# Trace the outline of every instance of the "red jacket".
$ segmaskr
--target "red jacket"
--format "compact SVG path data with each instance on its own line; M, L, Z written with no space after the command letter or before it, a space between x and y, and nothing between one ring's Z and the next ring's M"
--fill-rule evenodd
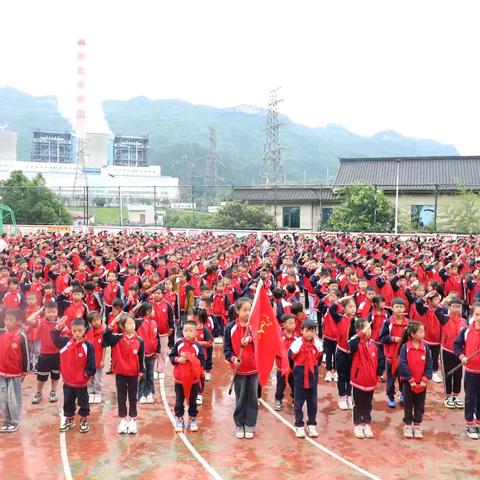
M252 375L257 373L255 350L253 342L248 343L243 349L242 353L241 362L237 368L233 360L239 356L241 348L241 339L245 337L245 334L252 336L249 325L241 325L237 320L228 324L225 330L224 343L224 354L227 361L231 363L231 369L237 369L237 375Z
M371 338L374 342L379 343L380 336L381 330L385 321L388 317L388 314L385 309L381 312L379 314L375 308L369 313L368 319L371 324L372 331Z
M13 377L20 377L24 373L28 372L29 365L27 339L25 335L18 327L15 331L0 330L0 377L12 378Z
M480 350L480 330L475 329L475 323L473 323L462 329L454 343L455 349L455 354L461 359L465 356L469 356ZM480 374L480 354L478 354L470 359L465 366L465 371L476 374Z
M422 382L427 382L432 376L432 360L427 342L420 342L418 348L414 346L411 340L410 340L401 347L398 368L398 374L401 379L410 382L414 393L418 393L424 389L416 385Z
M38 333L37 337L40 341L40 354L55 354L59 352L59 349L52 340L50 332L56 328L56 322L49 322L43 317L36 321L35 327L38 328ZM68 332L68 328L64 328L64 333Z
M105 304L108 307L112 307L113 301L118 298L120 298L120 287L117 282L113 283L108 283L106 287L103 290L103 296Z
M153 311L152 313L157 325L159 336L166 336L169 334L169 330L174 328L174 314L172 306L164 300L160 302L156 302L152 301Z
M364 332L360 332L349 340L349 345L352 356L351 375L350 382L353 387L365 391L372 391L375 389L377 376L378 352L378 346L371 340L365 338Z
M21 308L22 306L23 300L22 295L19 290L14 290L16 291L9 291L5 294L3 298L3 302L2 302L5 309L12 309Z
M286 353L290 348L290 347L297 337L294 332L289 338L283 330L281 334L281 339L283 343ZM282 367L282 361L281 357L276 357L276 365L277 369L281 369Z
M144 343L144 351L145 357L150 357L159 352L159 334L157 326L157 322L152 318L145 318L141 319L136 319L136 329L137 333L142 339Z
M434 311L423 299L420 299L415 302L413 309L413 316L412 320L420 321L425 326L425 342L430 345L439 345L441 338L441 328L440 323Z
M384 322L380 336L380 342L384 344L384 354L386 359L388 363L392 363L395 356L396 356L400 344L392 341L392 337L402 337L405 330L410 322L404 317L400 324L395 321L392 316L389 319Z
M106 344L112 347L112 369L114 373L126 376L138 376L140 372L145 372L144 351L144 343L141 337L135 334L130 338L124 333L115 334L107 327L104 333L104 340Z
M103 340L103 332L104 328L102 324L99 327L95 328L92 327L88 329L85 336L88 341L93 345L95 353L95 365L96 369L100 368L100 364L102 360L103 356L104 345Z
M60 350L60 372L65 384L73 388L86 388L90 376L94 375L96 370L95 363L95 353L94 348L90 342L84 338L80 342L75 342L71 337L61 336L61 331L56 328L51 331L51 339Z
M463 328L467 327L467 324L464 319L460 316L457 317L449 316L448 315L446 323L442 325L441 330L441 344L443 349L450 352L450 353L454 354L454 343Z

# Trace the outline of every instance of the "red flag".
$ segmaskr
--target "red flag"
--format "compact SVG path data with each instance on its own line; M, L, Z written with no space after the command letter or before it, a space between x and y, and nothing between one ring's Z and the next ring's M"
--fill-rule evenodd
M188 404L189 401L192 384L200 379L201 373L202 368L201 367L200 360L194 355L190 353L187 353L187 362L184 364L180 364L180 368L181 376L184 392L185 398Z
M267 290L263 283L259 281L249 321L254 341L257 367L259 378L259 383L262 387L266 384L276 358L279 357L282 359L282 374L287 374L289 370L288 356L281 338L279 325L275 313L268 297Z

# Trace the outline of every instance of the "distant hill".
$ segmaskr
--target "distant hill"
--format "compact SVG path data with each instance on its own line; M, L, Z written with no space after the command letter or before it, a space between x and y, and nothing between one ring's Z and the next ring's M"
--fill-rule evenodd
M183 155L188 154L195 160L195 175L203 175L208 146L209 126L216 129L219 157L222 162L219 168L219 174L226 183L251 184L258 176L262 158L267 109L246 105L223 109L200 105L194 105L181 100L152 100L145 97L139 97L124 101L109 100L103 103L106 118L113 132L120 134L150 134L150 163L161 165L164 174L179 176L183 182L190 183L191 170L179 167L178 162ZM311 128L292 122L288 117L281 115L279 120L284 124L280 133L281 145L286 149L281 153L288 181L303 181L305 172L308 181L325 179L327 174L334 175L338 166L338 157L457 155L456 147L431 140L408 138L394 131L383 131L370 137L358 136L340 125L330 124L321 128ZM0 125L6 123L19 132L18 159L30 159L32 130L36 128L65 130L69 128L67 121L61 117L54 97L33 97L10 88L0 88Z

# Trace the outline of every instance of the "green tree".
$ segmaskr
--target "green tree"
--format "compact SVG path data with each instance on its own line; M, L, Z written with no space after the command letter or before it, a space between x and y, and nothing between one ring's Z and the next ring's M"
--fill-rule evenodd
M38 174L32 179L27 178L21 170L12 172L9 178L0 182L0 196L1 202L9 206L14 211L17 223L24 224L71 224L73 220L63 203L46 185L42 175Z
M329 222L330 226L337 230L358 231L375 231L382 232L392 230L395 218L394 207L390 201L386 198L382 190L370 185L357 184L350 185L336 193L342 198L342 203L334 209L330 217Z
M266 212L263 207L247 205L248 203L240 201L231 201L224 204L215 216L216 227L220 228L237 229L273 229L275 224L273 216Z
M459 194L454 197L442 216L442 230L449 232L470 234L480 232L480 195L471 190L462 187Z

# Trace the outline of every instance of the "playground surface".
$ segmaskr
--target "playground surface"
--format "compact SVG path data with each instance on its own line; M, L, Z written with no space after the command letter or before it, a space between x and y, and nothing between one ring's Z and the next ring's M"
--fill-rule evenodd
M59 403L50 403L45 399L38 405L31 405L30 400L34 392L34 376L29 374L24 383L24 409L21 427L16 433L0 435L0 478L8 480L33 479L189 479L291 479L320 477L331 479L480 479L480 441L469 440L464 433L463 410L447 410L443 403L442 385L432 385L427 396L423 440L405 439L402 434L403 408L389 409L386 405L383 383L377 386L373 409L373 428L376 438L359 440L353 437L351 411L342 411L337 408L336 384L320 380L317 417L320 436L316 439L296 439L293 430L293 411L289 397L282 412L275 412L272 407L274 391L271 382L265 387L260 405L256 437L252 440L239 440L234 437L233 419L234 397L227 394L230 378L229 366L224 361L222 347L215 344L213 380L207 383L198 418L200 429L197 433L176 434L171 423L174 400L172 366L168 367L165 380L156 381L155 404L139 405L138 434L121 436L116 433L118 422L113 375L104 377L104 403L92 406L89 433L81 434L77 428L64 434L58 431L62 398L61 393Z

